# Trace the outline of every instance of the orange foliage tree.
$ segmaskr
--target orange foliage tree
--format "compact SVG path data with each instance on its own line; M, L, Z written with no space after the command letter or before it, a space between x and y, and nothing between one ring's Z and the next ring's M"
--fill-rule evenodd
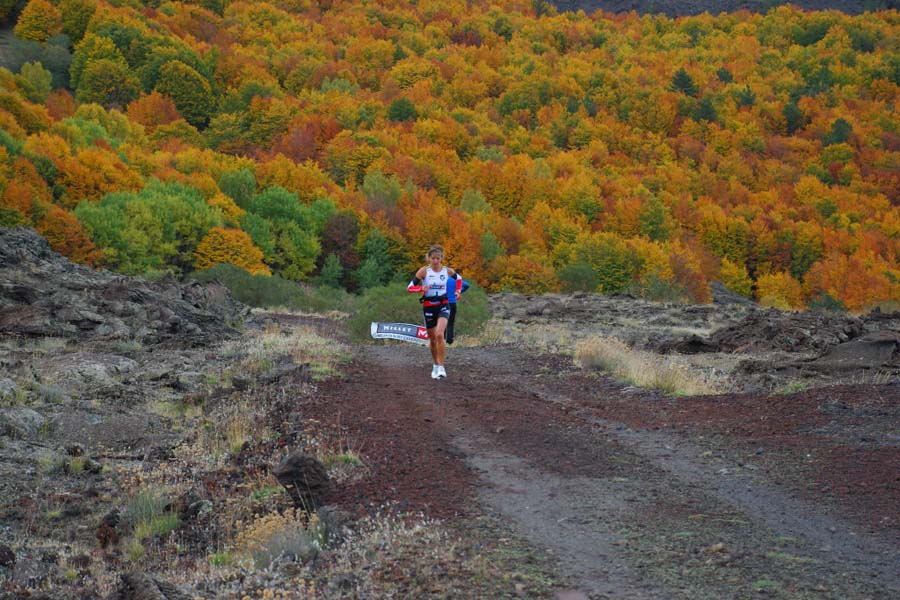
M75 262L90 266L96 266L102 258L102 253L88 236L80 222L72 215L58 206L51 205L44 208L44 213L36 225L37 232L47 239L52 249Z

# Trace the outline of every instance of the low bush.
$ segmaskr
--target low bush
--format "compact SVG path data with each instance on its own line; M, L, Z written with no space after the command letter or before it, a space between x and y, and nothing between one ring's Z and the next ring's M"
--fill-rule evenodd
M188 277L204 283L218 281L227 287L236 299L250 306L268 308L276 307L311 313L322 313L331 311L352 312L354 298L345 291L330 287L316 287L275 276L253 275L239 268L229 264L219 264L207 269L193 273Z
M370 339L370 322L394 322L418 324L422 322L422 314L421 305L418 301L418 296L408 293L403 285L397 283L392 285L378 286L367 289L358 299L357 309L350 318L348 324L352 338L356 341L362 341Z
M422 309L418 295L407 293L405 284L395 283L391 285L369 288L358 300L358 308L351 317L349 323L351 335L356 342L370 339L370 326L372 322L395 322L417 324L423 323ZM490 317L490 312L487 295L484 290L473 284L459 300L455 327L456 335L477 335L481 333Z

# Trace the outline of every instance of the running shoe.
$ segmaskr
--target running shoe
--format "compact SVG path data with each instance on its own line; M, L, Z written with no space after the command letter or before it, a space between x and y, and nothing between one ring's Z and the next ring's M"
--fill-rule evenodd
M439 377L439 366L437 365L433 365L431 376L432 379L438 379Z
M446 378L447 376L446 370L445 370L444 366L440 365L437 368L437 378Z

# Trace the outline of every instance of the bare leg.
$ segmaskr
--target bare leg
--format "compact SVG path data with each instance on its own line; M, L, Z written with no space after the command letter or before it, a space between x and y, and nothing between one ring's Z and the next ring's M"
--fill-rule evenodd
M448 322L446 318L442 317L438 319L437 326L433 330L429 330L429 339L431 340L433 334L434 339L433 354L435 358L435 364L440 365L444 364L446 349L444 334Z
M441 364L438 361L438 340L437 327L427 329L428 334L429 348L432 356L432 360L433 364Z

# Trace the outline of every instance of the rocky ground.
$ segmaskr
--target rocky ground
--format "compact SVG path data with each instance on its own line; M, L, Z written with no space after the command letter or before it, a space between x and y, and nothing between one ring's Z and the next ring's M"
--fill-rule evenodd
M900 520L900 314L837 315L767 311L717 288L711 306L649 304L629 297L499 295L490 300L495 319L481 336L462 336L449 352L447 381L432 382L427 349L397 342L353 346L340 319L247 311L220 288L132 279L73 266L24 229L0 231L0 598L757 598L891 598L900 596ZM613 337L649 359L644 369L675 364L688 375L714 383L719 393L681 397L589 369L580 353Z

